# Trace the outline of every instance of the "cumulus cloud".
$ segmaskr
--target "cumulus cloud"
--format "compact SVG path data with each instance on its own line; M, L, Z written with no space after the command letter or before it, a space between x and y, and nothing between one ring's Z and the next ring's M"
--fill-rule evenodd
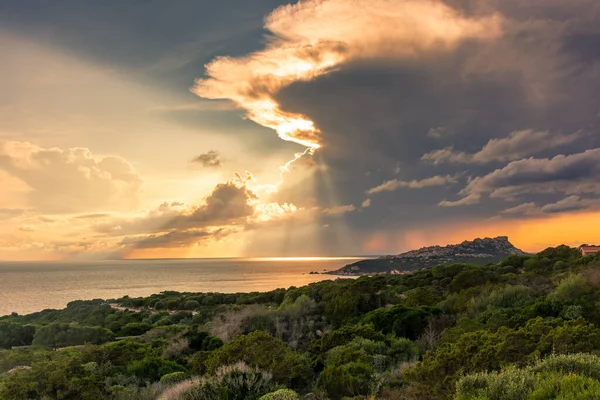
M239 179L234 179L224 183L218 184L206 198L203 205L185 207L182 203L163 203L157 208L135 218L117 219L96 225L95 229L99 232L116 236L129 235L152 232L163 232L169 230L186 230L240 224L255 213L255 207L258 199L255 193L247 187L246 182Z
M291 218L301 220L308 216L314 218L314 212L298 209L294 204L270 202L261 200L254 189L249 187L252 182L251 175L242 176L237 173L234 178L224 183L217 184L210 194L205 198L202 204L190 206L179 202L163 203L154 209L132 218L116 218L94 224L94 230L108 238L121 238L117 245L125 251L139 249L191 247L197 245L204 245L212 241L217 241L235 233L271 226L276 226Z
M509 199L513 199L526 194L537 193L566 193L571 194L600 193L600 181L598 177L600 173L600 147L580 153L568 155L559 155L550 159L529 158L511 162L503 168L494 171L486 175L471 180L461 192L465 197L457 201L444 201L439 205L448 206L471 204L479 202L483 194L488 194L492 197Z
M405 188L418 189L435 186L440 186L457 182L457 177L448 175L446 176L438 176L440 175L418 180L414 180L406 181L395 179L387 181L380 185L368 190L367 193L371 195L377 193L385 191L394 191L400 188Z
M408 1L388 0L358 0L350 2L343 0L305 0L297 3L279 7L267 17L265 27L272 35L265 49L240 58L220 57L208 64L206 70L207 78L197 80L193 92L202 97L212 99L229 99L246 111L247 117L260 125L274 129L282 139L292 141L314 149L320 146L320 131L308 116L283 110L274 97L280 90L296 82L308 81L326 73L344 63L357 59L408 56L420 50L433 49L449 49L466 39L485 39L499 35L501 28L500 16L495 15L469 18L439 0Z
M27 142L13 142L0 143L0 169L4 170L14 177L26 183L31 189L28 194L29 205L42 212L55 213L101 210L130 210L136 206L142 181L132 165L121 157L113 156L96 156L88 148L75 148L65 149L40 147Z
M222 164L219 153L213 150L207 152L199 155L195 157L191 160L192 163L196 163L201 165L207 168L219 168Z
M514 131L508 137L499 139L491 139L479 152L472 154L461 152L457 152L451 147L439 150L432 151L423 155L421 159L435 164L448 163L470 164L468 163L484 163L498 161L512 161L550 149L562 146L573 142L582 136L580 132L574 133L569 135L553 134L548 131L536 131L529 129L528 130Z

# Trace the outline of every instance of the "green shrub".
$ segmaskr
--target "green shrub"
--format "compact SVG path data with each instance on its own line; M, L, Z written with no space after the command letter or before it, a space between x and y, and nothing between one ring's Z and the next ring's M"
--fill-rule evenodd
M563 302L574 301L581 297L589 288L587 280L583 276L576 274L578 275L570 275L560 281L556 288L548 296L549 299L556 301Z
M172 385L176 383L178 383L185 380L189 377L187 373L180 371L176 372L174 372L163 375L160 379L160 382L167 385Z
M174 362L166 360L160 357L154 356L148 356L143 359L132 363L128 365L127 370L128 373L137 377L143 381L156 382L163 376L175 372L186 372L186 369L182 366Z
M352 325L346 326L323 335L321 339L317 340L315 344L319 351L323 353L335 347L350 343L355 337L360 337L377 341L382 341L385 337L382 333L377 331L371 323L366 325Z
M152 328L152 325L148 323L138 322L133 322L127 324L121 328L120 334L123 336L136 336L141 335L148 331Z
M276 391L265 395L259 398L261 399L258 400L300 400L300 396L295 392L293 390L287 389L280 389Z
M518 369L513 366L499 372L479 373L466 376L460 379L456 386L456 400L510 400L581 399L597 399L600 392L600 357L588 354L573 354L571 355L554 355L537 362L534 366Z
M215 373L221 366L235 363L241 361L249 365L272 373L274 381L295 389L304 389L313 378L313 374L309 359L297 353L293 352L287 344L263 331L256 331L246 335L238 335L230 342L212 352L205 363L207 373Z
M522 306L529 302L531 302L533 298L531 289L526 286L520 285L508 285L503 287L497 288L473 298L468 302L468 313L471 315L475 315L492 308L498 308L517 307Z
M475 373L479 371L498 371L505 365L513 363L523 366L530 362L553 353L562 354L590 352L600 348L600 331L592 324L588 324L582 318L570 321L536 319L529 320L524 327L513 329L502 327L494 332L483 330L462 333L458 331L448 333L446 339L441 342L434 353L427 353L422 361L413 368L404 372L404 376L420 389L423 396L442 396L454 390L457 381L463 374Z
M56 348L69 346L80 345L88 343L93 344L100 344L114 339L114 334L109 330L99 327L82 326L64 323L51 323L37 329L33 340L33 345L46 346Z
M365 396L369 394L373 372L373 368L368 364L360 362L351 362L343 365L333 366L328 366L320 373L317 383L317 387L325 390L330 398L334 400L338 400L344 397Z
M381 308L368 313L363 317L362 322L365 324L372 324L376 329L386 334L392 333L399 337L405 337L415 341L420 336L427 326L427 317L438 315L442 313L441 309L433 307L422 307L412 308L399 305L391 308Z
M559 355L552 355L537 363L531 368L533 372L557 372L563 374L577 374L592 378L600 381L600 356L584 353L575 353L577 354Z
M187 310L195 310L199 308L200 308L200 303L196 300L187 300L189 301L185 301L182 306L182 309Z
M536 380L535 375L528 370L523 370L514 368L510 368L501 372L481 373L476 373L462 378L458 381L456 386L457 390L456 397L457 400L523 400L527 399L527 395L534 389Z
M533 400L559 399L570 400L598 400L600 392L600 382L587 377L572 374L564 375L554 373L552 374L546 374L539 376L534 390L527 398Z
M213 376L201 380L197 385L190 388L181 398L192 400L256 400L268 393L276 389L271 374L248 366L243 361L235 364L220 367Z

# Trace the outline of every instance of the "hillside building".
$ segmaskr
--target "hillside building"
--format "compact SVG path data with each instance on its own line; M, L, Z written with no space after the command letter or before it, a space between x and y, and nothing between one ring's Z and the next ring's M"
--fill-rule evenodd
M579 247L579 250L583 256L592 255L599 253L600 253L600 246L593 246L583 245Z

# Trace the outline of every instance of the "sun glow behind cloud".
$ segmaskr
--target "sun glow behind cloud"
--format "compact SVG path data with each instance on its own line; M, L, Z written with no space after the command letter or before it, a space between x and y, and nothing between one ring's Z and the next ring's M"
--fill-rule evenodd
M219 57L206 66L206 79L198 79L192 90L198 96L209 99L228 99L246 111L246 117L261 125L275 130L280 138L314 149L321 147L320 132L309 116L282 110L275 97L280 90L296 82L309 81L347 62L363 58L396 57L409 56L417 51L452 48L462 40L470 38L486 39L495 37L500 34L500 16L494 15L477 19L466 18L440 1L360 0L350 2L342 0L306 0L293 5L279 7L266 18L265 29L272 34L265 49L240 58Z

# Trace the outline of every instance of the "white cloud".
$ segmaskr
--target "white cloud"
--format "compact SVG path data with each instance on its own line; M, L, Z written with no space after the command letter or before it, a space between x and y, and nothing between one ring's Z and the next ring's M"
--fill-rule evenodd
M87 212L97 210L130 210L135 208L142 181L132 165L122 158L115 156L95 156L88 148L76 148L64 149L39 147L28 142L13 142L0 142L0 169L28 185L30 190L27 194L29 205L44 213L60 213Z

